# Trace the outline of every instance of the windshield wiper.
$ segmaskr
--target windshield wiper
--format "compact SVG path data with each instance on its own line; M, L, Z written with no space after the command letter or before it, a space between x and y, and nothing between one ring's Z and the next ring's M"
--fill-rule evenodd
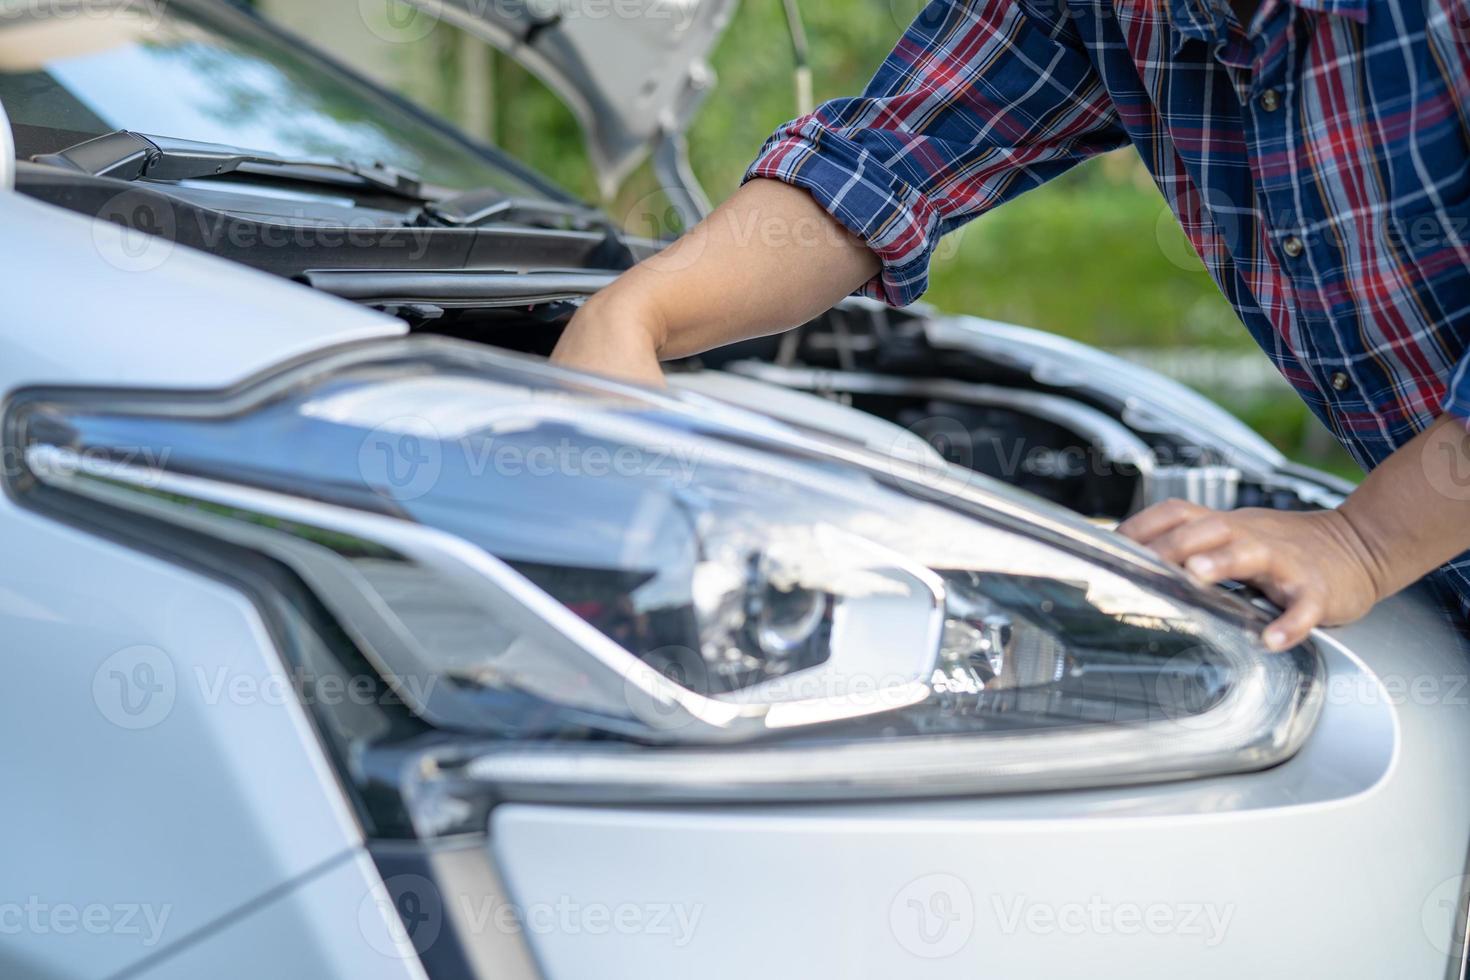
M210 178L232 173L254 174L310 183L367 186L371 189L418 202L425 201L420 177L380 163L364 164L327 158L285 156L226 145L147 135L121 130L73 145L54 153L34 156L31 161L94 175L130 181L142 179L165 181Z
M524 222L557 225L564 224L579 230L592 230L610 233L616 232L608 218L598 209L582 204L511 196L493 188L481 188L453 194L426 204L418 217L418 224L454 228L476 228L504 222Z

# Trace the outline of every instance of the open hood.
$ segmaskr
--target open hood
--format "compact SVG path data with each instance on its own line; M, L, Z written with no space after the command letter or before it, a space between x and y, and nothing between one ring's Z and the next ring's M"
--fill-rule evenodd
M0 191L13 189L15 178L15 151L12 131L4 108L0 105Z
M730 19L736 0L530 0L524 3L504 3L497 0L410 0L414 5L487 41L535 73L559 95L581 121L603 195L608 197L648 153L666 145L673 148L715 79L706 59Z

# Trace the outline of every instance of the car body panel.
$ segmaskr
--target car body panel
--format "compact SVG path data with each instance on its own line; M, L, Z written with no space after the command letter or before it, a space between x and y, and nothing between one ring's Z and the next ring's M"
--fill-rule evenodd
M7 901L32 903L51 909L138 908L126 924L101 932L61 924L60 911L37 911L46 927L22 929L0 942L0 976L108 977L360 846L361 833L268 634L250 601L234 590L161 560L25 511L7 499L0 501L0 539L19 560L0 565L0 619L10 671L25 681L6 686L0 765L24 801L0 813Z
M213 927L219 919L363 847L360 829L253 603L236 590L170 563L27 511L0 497L0 539L18 560L0 564L0 624L11 670L25 681L7 686L0 754L7 777L25 800L0 814L7 896L50 927L9 930L0 946L0 976L103 978ZM0 192L0 236L11 282L30 286L10 291L0 364L0 390L34 382L211 388L230 385L282 359L336 344L400 333L402 323L188 249L171 250L149 269L125 267L151 247L123 229ZM98 933L64 916L103 907L128 922Z
M138 980L256 980L263 977L304 978L358 978L362 980L426 980L426 975L395 912L372 860L364 853L354 853L257 904L223 926L208 942L191 944L142 968L135 974Z
M1363 621L1319 634L1328 667L1326 706L1300 753L1275 768L1226 777L1093 790L863 804L605 807L503 803L491 811L485 835L455 842L485 862L427 883L454 907L480 962L494 962L506 937L494 904L507 889L523 936L545 976L943 976L1292 977L1453 977L1464 928L1470 757L1464 646L1420 588L1380 605ZM365 841L339 762L328 756L265 620L248 595L210 577L36 512L0 498L0 537L19 559L0 567L0 626L16 677L0 719L3 764L19 803L0 816L0 861L12 904L0 904L0 927L41 905L46 925L7 932L0 946L0 974L30 978L296 976L424 980L391 912L381 840ZM407 334L404 321L157 239L0 191L0 240L14 288L0 340L0 394L43 383L216 390L328 347ZM1047 334L965 318L930 317L922 327L930 343L1014 367L1044 387L1088 389L1116 398L1127 421L1191 436L1241 466L1274 473L1285 461L1238 421L1158 376ZM541 65L569 88L612 98L602 74L644 57L659 109L628 102L594 140L606 180L693 111L701 48L719 34L728 2L693 5L698 35L659 35L657 25L578 21L539 29L596 68L575 79L576 58ZM917 463L937 463L933 450L898 426L788 388L711 372L674 380L688 400L719 399ZM1012 509L1116 551L1145 569L1156 559L1006 485L995 490ZM158 933L61 926L54 910L97 908L158 922ZM1110 927L1075 929L1074 909L1161 913L1171 929L1110 919ZM500 38L526 40L523 23Z
M1331 633L1365 655L1329 654L1329 703L1318 729L1297 757L1266 772L1142 788L872 806L609 809L506 805L492 815L490 842L520 907L539 911L571 895L576 908L527 934L552 980L587 976L612 960L630 975L922 977L1073 976L1138 978L1211 977L1444 977L1458 948L1470 783L1444 775L1470 763L1470 713L1464 709L1464 655L1453 637L1408 595L1384 604L1367 620ZM664 910L663 928L592 930L590 910L628 906ZM1406 679L1439 679L1425 697L1403 696Z
M215 388L229 386L267 367L325 346L406 333L403 322L266 274L103 221L90 219L11 193L0 193L0 232L4 239L4 270L9 282L33 285L7 294L7 320L17 326L0 336L0 392L24 384L50 383Z
M669 385L677 391L692 393L769 417L860 444L871 450L939 468L944 467L944 460L929 443L905 428L814 395L757 381L724 371L704 371L669 375Z

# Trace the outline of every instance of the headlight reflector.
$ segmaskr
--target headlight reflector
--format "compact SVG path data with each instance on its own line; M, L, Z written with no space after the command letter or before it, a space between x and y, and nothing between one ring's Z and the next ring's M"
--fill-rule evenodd
M547 365L451 342L414 340L351 349L218 394L33 391L12 402L6 440L26 465L11 490L40 508L61 499L92 509L101 523L123 512L241 546L293 569L416 715L461 739L437 746L436 788L421 800L491 782L500 794L688 799L979 792L1173 778L1267 766L1293 753L1316 718L1320 664L1311 648L1268 656L1254 638L1260 615L1058 525L982 482L943 474L953 497L930 499L923 469L814 440L737 412L695 409L676 399L572 375Z

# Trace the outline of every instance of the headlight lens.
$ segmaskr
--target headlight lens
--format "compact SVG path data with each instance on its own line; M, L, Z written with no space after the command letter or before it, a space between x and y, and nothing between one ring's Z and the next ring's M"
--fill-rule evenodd
M26 468L12 489L39 507L62 497L105 517L123 511L249 548L293 569L415 713L436 727L465 734L452 748L456 786L494 784L498 793L687 799L973 792L1165 778L1266 766L1295 751L1317 712L1319 659L1309 648L1267 656L1253 637L1261 619L1249 608L1198 593L1157 567L1130 563L976 485L942 473L949 496L931 500L934 474L857 451L822 445L769 423L569 374L542 364L447 341L410 341L346 351L221 394L35 391L14 401L5 431Z

